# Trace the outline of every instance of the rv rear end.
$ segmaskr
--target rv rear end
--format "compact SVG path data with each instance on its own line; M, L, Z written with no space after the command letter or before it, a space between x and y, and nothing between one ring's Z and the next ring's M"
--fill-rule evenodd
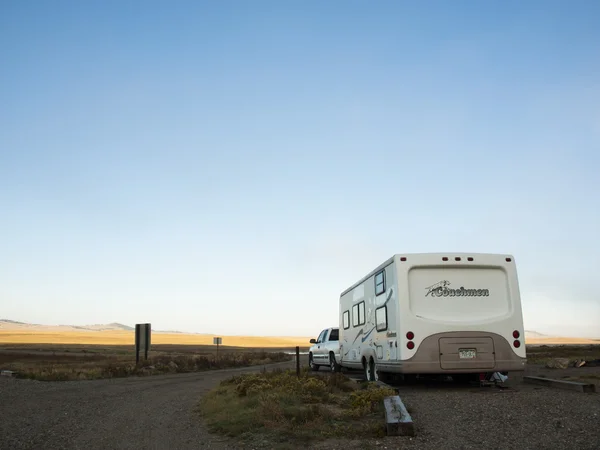
M398 355L399 371L403 373L462 373L524 371L526 359L521 301L514 258L509 255L485 254L421 254L396 257L396 265L399 294L398 327L400 332L397 336Z

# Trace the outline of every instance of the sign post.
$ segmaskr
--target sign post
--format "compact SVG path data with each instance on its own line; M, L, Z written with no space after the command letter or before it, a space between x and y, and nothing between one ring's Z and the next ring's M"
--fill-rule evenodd
M222 344L222 338L220 337L214 337L213 340L213 345L214 343L217 347L217 361L218 359L219 345Z
M143 324L136 324L135 329L135 342L136 364L139 363L140 355L141 351L144 355L144 360L147 360L151 342L151 323L145 323Z

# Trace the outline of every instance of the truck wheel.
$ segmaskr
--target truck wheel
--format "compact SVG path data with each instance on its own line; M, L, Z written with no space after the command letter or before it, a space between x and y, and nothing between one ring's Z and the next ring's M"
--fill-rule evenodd
M319 366L315 364L312 353L310 354L309 355L309 365L312 371L317 371L319 370Z
M335 359L335 357L333 353L330 353L329 357L330 367L331 373L340 372L341 367L337 363Z

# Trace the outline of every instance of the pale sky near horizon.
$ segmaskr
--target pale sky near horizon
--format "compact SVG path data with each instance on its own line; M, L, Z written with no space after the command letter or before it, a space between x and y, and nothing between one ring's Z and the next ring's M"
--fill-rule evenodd
M600 259L600 178L600 3L592 1L466 2L258 2L2 1L0 11L0 318L48 324L153 323L153 328L222 334L313 335L337 322L339 293L394 253L453 251L510 253L516 255L526 328L553 335L600 337L600 295L595 283Z

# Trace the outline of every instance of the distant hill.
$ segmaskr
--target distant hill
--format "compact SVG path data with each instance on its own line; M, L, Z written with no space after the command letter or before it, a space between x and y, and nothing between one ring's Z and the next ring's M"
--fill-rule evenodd
M134 331L135 328L116 322L108 324L99 324L79 326L80 325L44 325L27 323L6 319L0 319L0 330L7 331L41 332L46 331L58 331L62 332L75 331L87 331L91 332L104 331Z
M12 320L6 319L0 319L0 323L5 322L13 324L20 324L24 325L27 323Z
M134 331L136 328L129 326L114 322L116 323L105 324L101 324L89 325L81 327L75 327L81 329L85 329L93 331L119 331L117 330L126 331Z
M549 336L535 331L525 330L525 339L532 338L547 338L551 336Z

